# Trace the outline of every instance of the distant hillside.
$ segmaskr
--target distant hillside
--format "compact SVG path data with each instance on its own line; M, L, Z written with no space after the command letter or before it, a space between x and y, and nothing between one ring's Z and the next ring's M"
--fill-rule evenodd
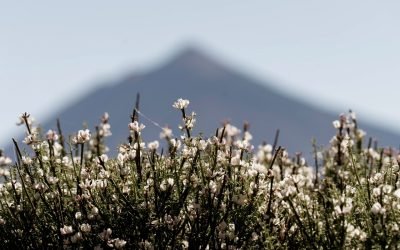
M248 121L250 125L250 130L254 137L254 142L259 144L263 141L272 142L276 129L280 129L281 133L279 142L291 152L302 152L307 156L311 151L311 139L316 138L319 145L326 145L335 132L332 126L332 121L337 118L338 114L332 114L298 100L290 98L263 83L241 73L228 68L194 48L184 50L162 66L148 73L129 76L112 85L95 90L85 97L58 113L51 119L43 124L46 129L55 128L56 118L60 117L63 128L68 135L82 128L82 123L86 121L91 129L99 122L99 117L106 111L110 114L113 136L107 140L111 149L114 153L118 144L126 140L128 133L128 125L137 92L141 93L141 111L147 116L161 125L167 125L174 129L174 135L180 135L177 127L181 120L180 113L171 106L176 99L182 97L190 100L189 110L197 112L197 129L195 134L201 131L208 136L214 134L215 129L225 120L229 120L240 129L244 121ZM367 131L368 135L379 139L381 145L399 145L399 136L379 128L365 124L361 120L361 127ZM141 118L146 127L143 133L145 139L151 140L158 139L160 129Z

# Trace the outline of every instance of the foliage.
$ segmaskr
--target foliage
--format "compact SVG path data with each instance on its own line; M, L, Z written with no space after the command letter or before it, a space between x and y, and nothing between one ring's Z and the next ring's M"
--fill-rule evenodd
M129 125L129 142L120 146L116 158L108 158L104 139L111 134L108 114L104 115L93 134L88 130L82 130L68 140L63 136L59 122L57 132L51 130L43 137L27 113L21 116L21 124L26 126L27 135L24 141L31 148L23 153L15 140L17 160L14 164L7 156L0 154L0 175L4 180L0 187L0 244L2 249L77 248L183 249L288 249L395 248L399 246L400 190L398 153L391 149L379 149L370 142L364 147L365 133L359 129L354 113L350 113L333 122L337 132L326 149L320 149L314 145L315 161L312 168L299 153L291 158L285 149L277 146L277 137L274 145L264 144L255 149L250 142L252 137L246 124L242 132L230 124L225 124L217 130L216 135L207 139L200 136L193 137L190 132L195 124L195 114L187 115L188 101L180 99L172 105L182 113L181 137L174 138L170 129L163 128L160 136L166 140L165 149L161 149L158 141L144 143L140 136L145 127L139 120L138 104L134 110Z

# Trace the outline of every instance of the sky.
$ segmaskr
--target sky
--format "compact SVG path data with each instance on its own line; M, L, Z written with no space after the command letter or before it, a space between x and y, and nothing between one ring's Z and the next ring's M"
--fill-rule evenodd
M226 64L287 93L325 109L340 113L351 108L357 112L360 119L381 125L388 129L400 132L400 116L398 111L400 103L400 1L339 0L331 1L312 0L296 1L283 0L275 1L235 1L229 0L175 1L144 1L122 0L117 1L85 0L54 1L50 0L22 1L0 1L0 107L2 116L0 130L0 145L4 146L20 129L15 124L19 115L24 112L31 113L40 123L57 110L78 99L97 87L114 81L132 72L142 72L155 67L188 45L195 45Z

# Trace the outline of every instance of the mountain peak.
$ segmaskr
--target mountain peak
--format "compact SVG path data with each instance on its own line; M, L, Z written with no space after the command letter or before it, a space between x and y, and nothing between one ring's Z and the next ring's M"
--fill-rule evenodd
M211 56L210 56L205 52L197 47L189 46L184 48L174 55L171 60L167 61L163 68L172 69L170 68L181 70L193 70L198 71L203 73L203 74L208 72L211 73L226 71L225 67L215 59Z
M203 51L197 47L191 46L187 46L179 51L176 55L175 58L177 60L201 60L199 59L206 60L211 60L211 58Z

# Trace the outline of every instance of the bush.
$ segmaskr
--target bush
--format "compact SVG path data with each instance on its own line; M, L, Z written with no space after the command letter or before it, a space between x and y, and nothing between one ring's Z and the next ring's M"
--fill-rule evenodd
M216 135L208 139L192 136L191 131L195 123L195 114L187 115L189 101L180 99L172 105L182 113L182 137L174 138L170 129L162 128L161 137L166 140L165 149L161 149L158 141L146 143L142 141L141 134L145 126L138 121L140 112L135 108L128 126L130 134L129 142L120 146L118 156L109 159L104 139L111 134L108 114L104 115L93 134L85 128L68 140L64 137L59 124L57 132L51 130L43 137L26 112L21 117L21 124L26 125L27 135L24 141L31 148L23 153L15 140L17 160L14 164L9 158L0 153L0 175L4 180L0 187L0 244L2 249L77 248L182 249L287 249L394 248L399 246L400 190L398 156L394 150L373 148L371 144L363 146L364 132L359 129L354 113L343 115L333 123L338 132L332 139L328 148L321 150L314 145L315 160L313 169L299 153L291 158L285 149L276 145L262 144L255 150L250 142L252 137L245 125L243 133L229 123L217 130Z

